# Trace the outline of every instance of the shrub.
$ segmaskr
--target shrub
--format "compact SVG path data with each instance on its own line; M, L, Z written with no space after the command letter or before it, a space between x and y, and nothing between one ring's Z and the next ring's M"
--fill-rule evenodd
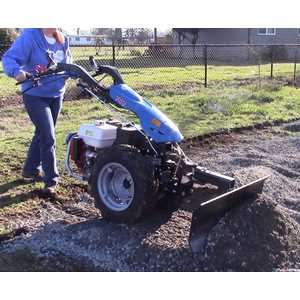
M259 103L270 103L274 101L275 100L273 96L272 95L268 93L263 91L258 91L260 92L253 93L249 98L250 100L254 100L258 102Z
M130 55L133 56L141 56L142 55L142 51L141 51L137 49L131 49L130 51Z
M276 92L281 90L286 83L282 80L276 79L267 79L261 80L262 79L255 81L252 87L253 87L253 91L259 92L259 91L263 90L269 92Z
M17 36L17 33L14 29L10 28L0 28L0 59L5 52L10 46Z
M288 54L287 50L285 46L275 46L271 47L265 48L262 54L262 61L265 62L271 62L271 61L273 57L273 62L284 62L288 60Z

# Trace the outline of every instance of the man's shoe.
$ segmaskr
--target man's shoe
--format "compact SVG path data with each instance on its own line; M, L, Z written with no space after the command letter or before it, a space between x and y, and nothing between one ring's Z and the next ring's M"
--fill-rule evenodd
M45 186L43 190L43 194L45 194L47 196L55 196L56 194L56 189L57 185L55 184L56 185L49 186Z
M39 182L43 181L43 175L42 171L38 170L35 172L37 173L31 174L23 171L22 174L23 180L27 182L32 182L30 181Z

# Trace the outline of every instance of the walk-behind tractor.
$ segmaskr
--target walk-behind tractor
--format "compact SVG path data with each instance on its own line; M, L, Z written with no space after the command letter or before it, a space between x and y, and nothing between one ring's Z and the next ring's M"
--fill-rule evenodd
M261 191L266 177L234 190L235 179L212 171L188 159L180 146L184 138L176 125L163 113L146 99L126 85L121 75L115 67L98 65L91 56L89 61L94 71L90 72L77 64L50 63L47 71L31 76L28 80L33 81L32 88L39 84L46 83L45 77L70 76L78 79L78 84L85 92L99 100L106 107L112 108L118 111L125 110L134 114L139 119L139 125L128 121L121 121L114 118L98 120L91 124L81 124L77 132L69 134L66 140L67 148L65 163L66 169L71 176L88 183L96 204L104 218L115 221L130 223L135 222L146 216L155 208L158 202L166 201L172 195L186 196L193 192L194 184L210 184L219 188L221 195L212 199L202 199L201 204L193 213L190 238L190 242L193 250L198 251L205 243L206 237L210 229L215 225L228 209L250 196L254 196ZM111 77L113 84L104 87L103 81L96 79L99 75Z

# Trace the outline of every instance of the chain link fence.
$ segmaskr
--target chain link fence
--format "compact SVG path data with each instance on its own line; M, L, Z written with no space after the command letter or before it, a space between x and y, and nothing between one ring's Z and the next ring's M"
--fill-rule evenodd
M116 66L120 71L126 83L143 95L177 95L187 95L202 90L206 87L211 90L217 87L221 90L226 86L239 87L255 83L255 90L265 87L265 82L272 82L272 85L288 85L298 87L300 83L298 63L300 56L299 45L244 45L240 44L232 45L188 45L170 44L162 45L148 44L146 45L106 45L84 46L70 46L74 63L78 64L91 71L92 69L89 62L89 57L93 56L99 64ZM0 98L8 98L15 99L17 88L13 80L6 79L0 63ZM66 100L79 99L85 96L73 81L69 81L67 87ZM2 45L0 49L0 58L6 48Z
M127 83L142 93L150 89L172 86L176 88L186 85L191 85L195 87L208 87L219 82L257 81L258 83L266 79L276 79L297 87L300 83L299 79L298 64L300 57L299 45L185 45L115 45L105 46L101 45L89 46L70 46L74 62L90 70L89 57L93 56L99 64L117 66ZM7 47L0 45L0 59ZM69 97L74 89L74 85L69 84ZM5 87L1 86L1 95L5 93ZM7 89L9 93L13 89L10 84ZM4 75L1 67L0 76Z
M119 68L127 83L135 88L142 93L148 89L172 86L175 88L179 86L188 84L200 87L208 87L218 82L257 81L258 83L267 79L276 79L291 85L298 86L299 82L299 78L297 66L300 56L299 45L113 45L109 46L72 46L72 51L74 62L90 70L89 60L89 56L93 56L99 64L113 65Z

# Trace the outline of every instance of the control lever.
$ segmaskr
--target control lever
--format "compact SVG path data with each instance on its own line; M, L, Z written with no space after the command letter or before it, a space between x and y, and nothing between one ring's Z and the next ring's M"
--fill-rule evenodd
M47 55L48 63L47 67L48 69L53 66L57 64L55 62L50 55L50 54L47 50Z

